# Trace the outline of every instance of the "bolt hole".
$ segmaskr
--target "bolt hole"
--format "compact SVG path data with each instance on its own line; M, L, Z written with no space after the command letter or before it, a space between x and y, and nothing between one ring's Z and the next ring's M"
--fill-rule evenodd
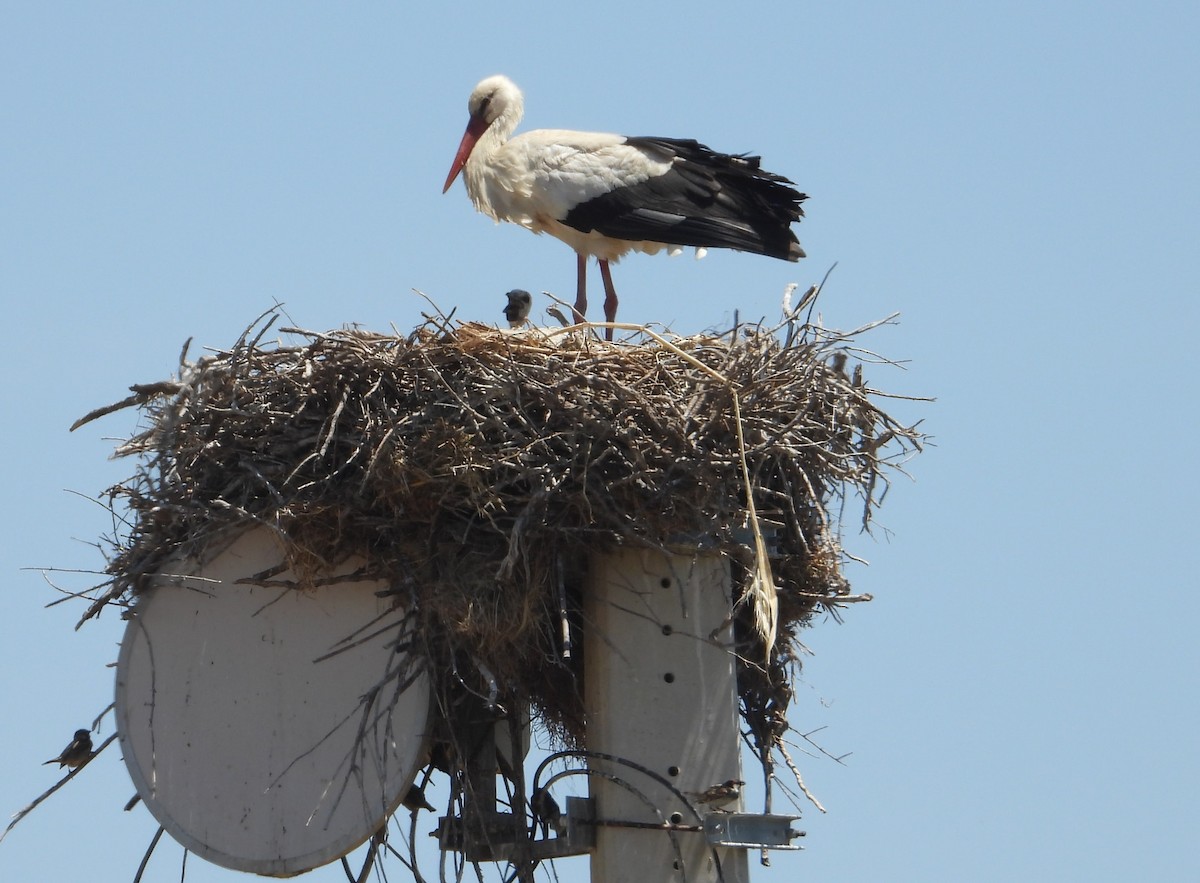
M668 769L668 775L672 777L677 777L680 772L680 768L676 766L670 766Z
M660 586L663 588L669 588L671 585L671 579L666 577L662 577L660 581Z
M670 684L675 682L675 676L672 672L668 672L664 674L663 678L666 683Z
M663 625L661 629L661 633L665 636L669 636L673 634L673 627L670 625Z
M669 820L671 824L676 825L681 824L683 819L682 813L675 812L670 815Z

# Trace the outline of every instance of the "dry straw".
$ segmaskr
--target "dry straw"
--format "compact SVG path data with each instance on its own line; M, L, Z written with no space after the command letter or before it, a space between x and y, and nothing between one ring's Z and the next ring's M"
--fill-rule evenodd
M629 341L609 345L580 330L509 332L432 316L407 337L346 329L322 334L285 327L285 341L262 343L277 315L256 322L231 349L181 363L178 379L133 387L130 398L84 417L79 424L127 406L141 409L144 429L118 448L118 455L137 457L136 474L109 493L127 533L113 539L106 585L83 619L112 603L129 604L168 559L220 543L251 523L275 529L302 584L350 555L362 556L413 614L443 708L463 688L508 704L525 702L566 745L584 744L578 641L581 572L589 553L622 545L726 555L733 563L740 706L750 741L768 771L773 749L781 748L799 651L798 632L813 616L857 599L843 576L837 514L847 500L858 499L866 526L893 470L922 444L921 433L883 413L861 373L860 333L836 334L798 320L798 310L780 327L740 326L723 333L672 339L640 332Z

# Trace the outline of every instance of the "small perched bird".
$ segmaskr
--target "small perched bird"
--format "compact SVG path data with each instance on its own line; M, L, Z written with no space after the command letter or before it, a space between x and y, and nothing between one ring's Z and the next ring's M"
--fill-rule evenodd
M741 789L745 781L731 779L713 786L701 792L685 792L686 796L695 802L716 808L720 808L737 800L741 794Z
M548 233L569 245L577 253L576 321L582 321L586 311L586 264L589 257L597 258L606 295L603 312L607 321L614 322L618 302L608 265L632 250L652 254L664 249L723 247L793 261L806 256L790 226L804 215L800 205L806 198L788 179L760 168L760 157L719 153L694 140L561 130L534 130L509 139L523 115L523 95L515 84L505 76L491 76L477 84L468 101L469 120L442 191L447 191L461 171L475 209L495 220L514 222L536 233Z
M402 801L403 805L408 809L415 812L423 809L432 812L436 812L436 808L428 802L422 788L414 784L409 789Z
M532 297L529 292L521 289L513 289L506 294L508 302L503 312L511 328L517 328L525 324L531 311L532 303Z
M553 828L557 833L561 818L561 811L556 801L546 788L539 788L533 795L530 803L532 811L542 826L543 837L547 836L549 828Z
M451 743L441 740L437 740L432 744L426 763L431 764L433 768L450 775L456 767L456 753L454 747Z
M73 738L59 756L43 763L43 765L58 763L60 768L65 767L78 768L91 757L92 747L93 747L89 729L79 729L75 733Z

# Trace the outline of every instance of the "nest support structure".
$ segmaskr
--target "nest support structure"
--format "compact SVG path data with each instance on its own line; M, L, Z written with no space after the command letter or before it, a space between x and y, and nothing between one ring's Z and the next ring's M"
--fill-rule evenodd
M364 577L385 579L409 612L445 718L466 691L506 708L526 706L564 748L586 748L581 655L565 647L580 627L580 573L591 553L620 545L728 556L732 563L738 687L744 734L769 780L775 751L782 748L801 646L798 635L815 615L857 600L842 572L839 514L846 500L858 500L866 526L894 470L923 443L921 433L885 414L862 376L859 331L841 335L793 319L778 327L740 326L723 333L669 339L651 334L613 345L579 332L507 331L430 316L408 336L347 330L319 333L284 327L278 340L263 342L279 315L271 313L254 323L231 348L190 361L185 346L176 378L132 387L129 398L83 417L77 425L127 406L142 411L141 429L116 452L137 459L134 474L106 494L124 529L109 541L107 579L82 619L133 601L163 564L176 555L194 553L251 525L267 525L282 538L291 572L314 577L353 555L370 562ZM754 533L766 539L777 617L770 633L761 628L750 600L757 578Z

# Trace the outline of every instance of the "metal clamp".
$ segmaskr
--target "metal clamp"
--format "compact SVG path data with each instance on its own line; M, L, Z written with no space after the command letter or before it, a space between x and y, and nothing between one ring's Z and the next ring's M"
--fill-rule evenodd
M709 845L737 848L798 850L804 848L794 842L798 838L805 836L805 832L793 829L790 825L799 818L785 815L713 812L704 817L704 834Z

